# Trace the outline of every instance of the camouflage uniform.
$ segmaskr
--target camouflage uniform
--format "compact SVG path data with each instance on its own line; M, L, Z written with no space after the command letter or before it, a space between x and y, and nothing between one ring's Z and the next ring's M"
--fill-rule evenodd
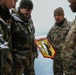
M76 75L76 20L74 20L68 34L65 40L65 42L62 50L61 53L62 60L64 64L64 68L66 75Z
M13 23L14 23L12 26L12 41L13 53L13 57L14 65L13 65L15 73L14 75L22 75L21 71L24 67L25 69L24 73L27 75L35 75L34 70L34 62L35 56L37 53L37 49L34 43L35 36L34 35L35 31L32 20L31 21L31 17L28 19L25 18L20 12L19 10L17 13L13 13L12 15L13 19Z
M9 27L10 27L9 24L6 22L9 21L10 18L10 13L9 10L4 6L2 4L0 4L0 75L7 75L7 74L10 74L11 75L10 73L11 73L11 70L9 70L9 67L11 67L11 65L9 65L9 63L8 63L9 61L11 62L11 60L9 59L9 55L12 55L10 54L9 49L11 48L9 47L9 40L11 39L9 37L10 37ZM12 58L10 57L10 58ZM10 66L8 67L8 66ZM8 61L7 60L8 60ZM6 63L7 63L7 64Z
M61 50L66 36L69 30L70 26L70 22L69 22L65 19L62 25L60 26L56 25L56 22L55 24L50 30L47 36L48 39L52 44L56 51L56 54L53 60L55 61L53 61L54 63L53 62L54 75L63 75L63 66L60 55Z

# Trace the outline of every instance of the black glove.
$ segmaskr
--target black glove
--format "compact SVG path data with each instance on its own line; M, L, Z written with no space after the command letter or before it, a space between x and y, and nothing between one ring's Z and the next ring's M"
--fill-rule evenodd
M36 58L38 58L38 51L36 45L34 45L33 49L33 53Z

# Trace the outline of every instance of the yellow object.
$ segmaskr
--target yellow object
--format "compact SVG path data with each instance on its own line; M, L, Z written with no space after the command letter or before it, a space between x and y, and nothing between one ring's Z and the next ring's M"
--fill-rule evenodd
M41 38L39 39L35 39L35 43L39 49L43 56L43 57L48 58L52 58L53 59L55 55L56 52L55 51L51 44L49 42L47 38Z

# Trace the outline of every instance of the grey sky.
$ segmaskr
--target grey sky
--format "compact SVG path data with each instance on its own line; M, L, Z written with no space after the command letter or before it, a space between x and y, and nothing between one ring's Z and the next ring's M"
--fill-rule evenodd
M70 8L69 9L69 5L68 0L32 0L34 5L34 7L32 13L32 17L34 24L36 32L37 35L42 34L44 35L48 33L49 30L53 25L55 21L54 22L53 11L58 7L62 7L63 8L65 13L65 17L70 21L74 20L75 18L75 14L73 13L72 12ZM17 8L19 3L20 2L17 2Z

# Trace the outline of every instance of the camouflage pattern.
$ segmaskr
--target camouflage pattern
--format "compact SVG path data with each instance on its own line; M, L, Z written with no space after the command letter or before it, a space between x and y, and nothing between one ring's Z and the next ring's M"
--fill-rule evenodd
M67 34L69 30L71 22L70 22L65 19L64 23L60 26L56 25L56 22L54 25L50 30L47 36L47 37L49 41L50 42L51 42L56 51L56 54L53 60L54 60L53 63L53 67L54 75L63 75L63 64L61 60L61 56L60 55L64 41Z
M3 21L0 17L0 71L2 71L4 65L7 59L7 55L9 50L8 41L5 39L9 38L7 37L8 33L7 35L7 30L5 30L6 32L3 31L2 26L4 25L5 26L4 29L7 29L7 25L6 25L5 21ZM4 35L5 32L6 35ZM2 75L1 73L0 75ZM5 37L7 38L4 38Z
M67 75L70 75L68 74L72 75L76 75L76 20L74 20L68 34L65 40L63 48L61 52L62 62L63 60L64 66L65 73L67 73Z
M20 68L19 71L22 67L23 68L27 67L27 73L29 71L29 73L32 71L33 71L33 74L30 74L29 75L35 75L34 72L34 67L33 67L29 69L29 68L32 64L33 63L34 63L35 56L38 55L36 46L35 46L34 42L35 36L34 35L35 31L32 20L31 21L31 17L28 19L27 19L18 11L17 13L13 13L12 15L13 19L12 17L13 21L12 30L12 41L13 53L13 57L14 65L13 66L16 72L20 72L16 70L19 68ZM18 74L16 75L20 75L22 74ZM27 75L28 75L28 74L25 74Z
M9 13L9 10L6 7L0 4L0 75L3 75L3 74L7 75L7 74L10 74L8 73L10 71L7 69L4 71L5 68L7 68L5 67L6 66L5 64L8 63L7 60L11 62L10 59L8 58L10 53L9 52L10 50L9 49L10 49L10 46L9 46L9 40L10 40L10 32L9 32L9 27L10 27L9 23L6 22L9 21L10 18L10 13ZM9 71L7 72L7 70ZM7 66L8 66L9 64ZM5 72L6 71L6 73ZM11 66L11 65L10 65ZM10 73L11 73L11 72ZM6 73L7 73L7 74Z

